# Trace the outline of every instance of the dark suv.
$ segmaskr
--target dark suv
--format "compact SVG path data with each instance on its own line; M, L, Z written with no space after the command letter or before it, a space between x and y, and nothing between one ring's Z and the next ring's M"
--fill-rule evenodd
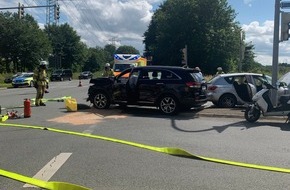
M53 81L59 81L70 80L68 81L72 80L72 76L73 76L72 70L68 69L58 69L60 70L55 70L51 75L50 80Z
M165 66L147 66L145 67L136 67L125 70L119 75L113 78L101 78L91 79L90 83L94 84L88 89L88 101L91 101L96 108L101 109L107 108L112 104L118 104L122 106L131 105L136 105L155 106L161 110L164 114L174 114L183 109L189 109L193 107L199 107L207 101L206 92L206 83L200 75L198 70L188 68ZM126 75L130 77L125 77Z

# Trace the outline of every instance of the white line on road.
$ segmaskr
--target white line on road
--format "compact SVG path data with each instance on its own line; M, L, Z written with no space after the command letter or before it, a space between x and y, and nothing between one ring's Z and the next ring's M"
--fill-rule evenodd
M61 153L55 157L42 168L33 178L39 179L44 181L48 181L58 170L67 160L71 155L73 153ZM34 187L34 188L36 187L29 184L26 184L22 187L26 188L27 187Z
M97 127L96 125L91 125L89 128L82 132L82 133L87 134L92 134Z

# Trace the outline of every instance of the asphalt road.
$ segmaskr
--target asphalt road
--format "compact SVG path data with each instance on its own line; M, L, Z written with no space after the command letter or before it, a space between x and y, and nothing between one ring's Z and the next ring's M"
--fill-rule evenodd
M289 174L240 167L174 156L114 142L53 132L47 130L13 127L0 127L0 168L31 177L40 172L39 177L52 181L62 181L85 186L95 190L160 189L257 189L288 189L289 183ZM91 108L85 100L89 81L83 80L83 87L78 87L78 81L55 82L50 84L50 93L46 94L46 98L53 98L65 96L71 96L77 99L80 108L78 112L67 112L63 102L47 102L47 107L32 107L32 117L7 120L5 123L43 126L53 128L97 135L159 147L178 147L196 155L262 165L290 168L289 156L290 152L289 143L289 133L290 127L282 120L260 121L254 124L249 124L240 117L223 117L217 113L229 114L235 112L242 115L241 109L227 110L223 109L207 108L203 111L192 110L174 117L164 116L155 109L130 107L124 111L115 106L107 110L98 110ZM0 105L8 110L2 110L2 113L13 108L21 113L24 98L34 98L36 89L28 88L0 90ZM20 182L0 177L0 190L32 189ZM56 167L55 163L61 166ZM44 167L48 164L48 168Z

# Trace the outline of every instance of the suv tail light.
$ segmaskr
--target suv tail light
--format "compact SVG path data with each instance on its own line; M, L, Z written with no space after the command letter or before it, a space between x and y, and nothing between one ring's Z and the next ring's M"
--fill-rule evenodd
M208 90L213 91L217 89L218 87L215 85L211 85L213 86L208 86Z
M187 87L194 88L200 88L201 87L201 83L192 81L190 82L188 82L186 83Z

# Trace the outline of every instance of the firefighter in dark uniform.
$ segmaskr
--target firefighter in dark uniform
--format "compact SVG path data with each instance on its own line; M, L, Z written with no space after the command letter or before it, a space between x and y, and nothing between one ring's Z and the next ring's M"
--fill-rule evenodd
M42 100L46 89L48 89L48 84L47 75L46 71L48 63L45 61L41 61L39 66L34 72L34 73L33 77L35 86L37 91L35 103L35 106L46 106L43 102Z

